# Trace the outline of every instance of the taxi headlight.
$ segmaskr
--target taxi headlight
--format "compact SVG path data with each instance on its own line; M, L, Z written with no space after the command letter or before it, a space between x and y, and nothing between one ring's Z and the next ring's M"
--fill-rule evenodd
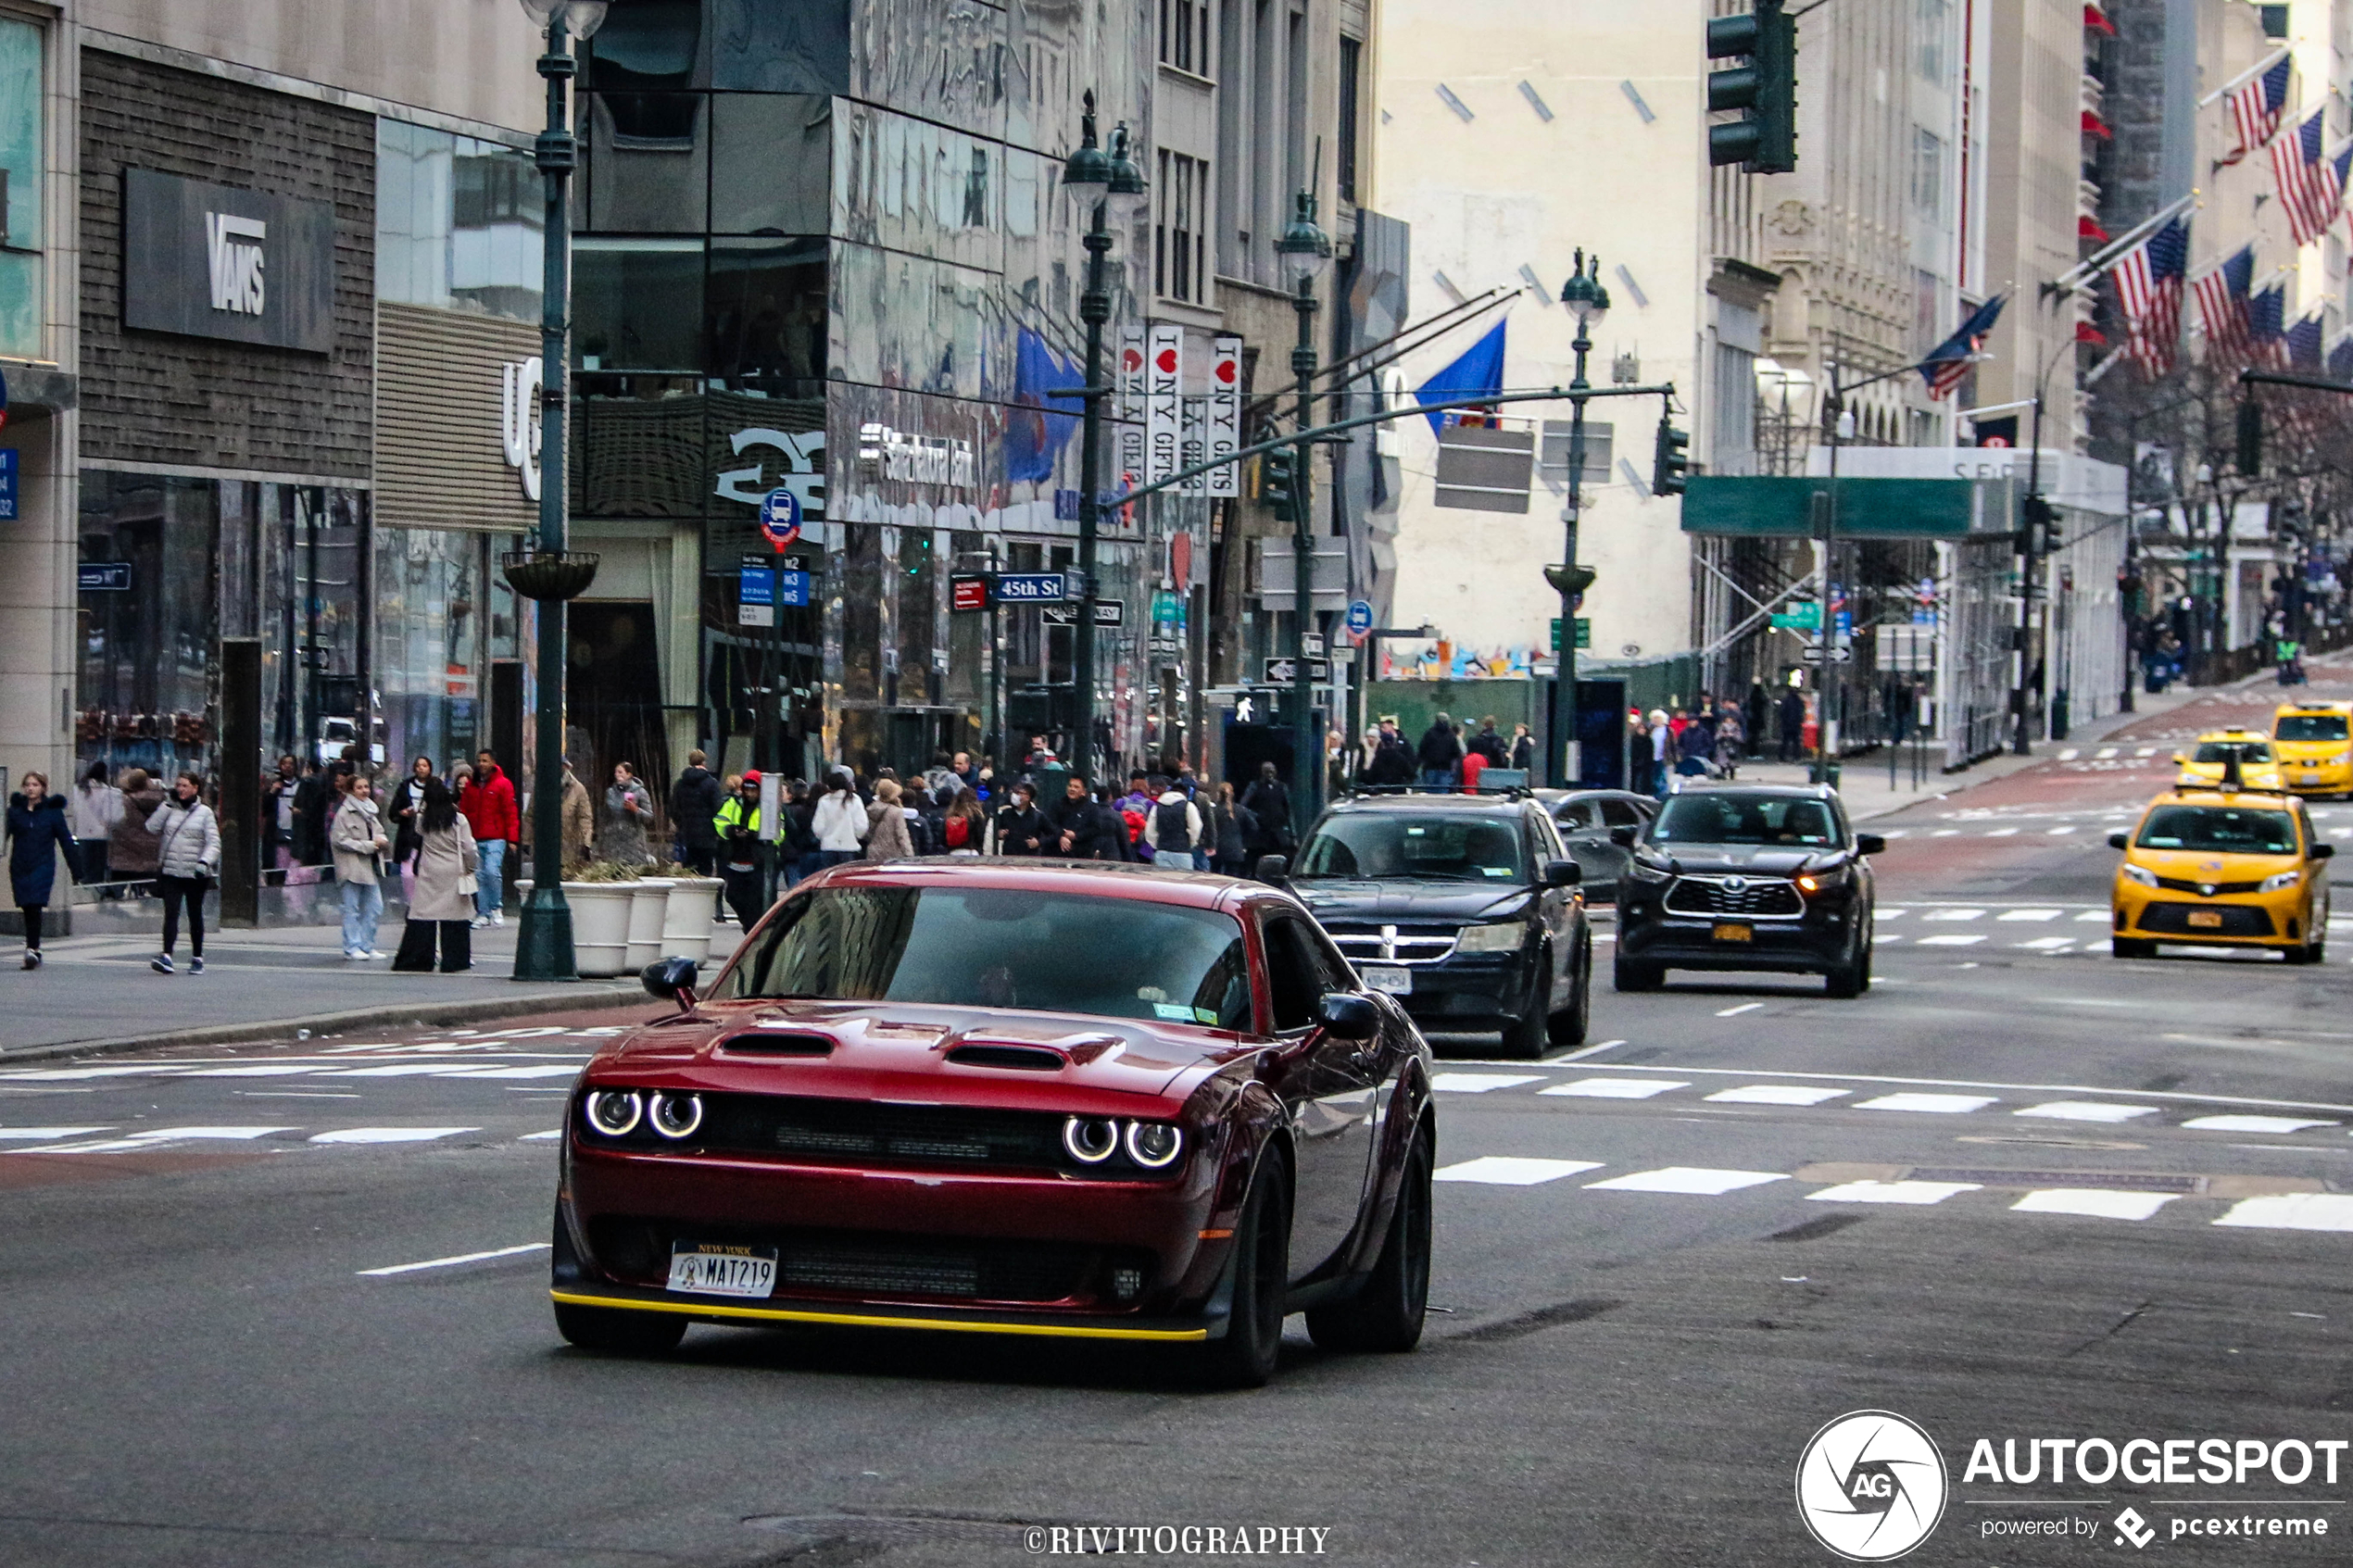
M2269 893L2296 885L2303 874L2299 869L2278 872L2265 878L2259 885L2259 892Z
M1458 933L1456 951L1465 954L1476 954L1516 951L1525 940L1525 927L1520 921L1509 921L1469 926Z
M586 1098L585 1115L591 1127L597 1132L611 1137L624 1136L637 1127L642 1115L642 1101L637 1092L623 1090L605 1090L591 1093Z
M2128 880L2151 888L2158 887L2159 882L2156 874L2140 866L2126 861L2120 867L2121 873Z

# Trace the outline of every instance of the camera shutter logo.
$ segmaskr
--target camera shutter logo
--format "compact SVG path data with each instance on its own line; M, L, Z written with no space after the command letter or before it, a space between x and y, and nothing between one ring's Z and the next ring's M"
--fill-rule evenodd
M1905 1417L1880 1410L1849 1412L1825 1425L1806 1443L1796 1471L1796 1499L1801 1518L1817 1541L1834 1553L1852 1562L1875 1562L1900 1558L1928 1537L1941 1518L1948 1498L1948 1476L1942 1455L1923 1429Z
M208 270L212 309L257 317L262 316L266 300L262 243L266 240L268 227L265 221L209 211L206 215Z

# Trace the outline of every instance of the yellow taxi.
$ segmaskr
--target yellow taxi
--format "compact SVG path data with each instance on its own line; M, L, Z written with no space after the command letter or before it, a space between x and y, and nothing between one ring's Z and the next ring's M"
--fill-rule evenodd
M2314 702L2281 705L2276 709L2271 733L2272 750L2287 788L2303 795L2353 795L2353 738L2348 738L2348 704Z
M2335 847L2318 840L2303 802L2286 794L2218 788L2180 788L2153 799L2133 830L2109 835L2110 847L2125 851L2114 879L2111 899L2112 953L2120 959L2152 958L2160 943L2277 948L2290 963L2317 963L2322 959L2330 907L2326 862Z
M2174 753L2174 760L2180 769L2176 783L2179 789L2221 785L2227 763L2235 759L2239 765L2239 786L2257 791L2278 791L2286 788L2269 739L2259 733L2234 726L2197 735L2194 751Z

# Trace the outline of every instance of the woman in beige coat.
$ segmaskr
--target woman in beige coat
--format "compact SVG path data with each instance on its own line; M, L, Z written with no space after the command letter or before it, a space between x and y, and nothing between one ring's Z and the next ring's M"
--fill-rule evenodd
M862 853L867 860L882 860L912 857L914 853L901 802L901 788L896 781L882 778L875 786L875 799L868 809L870 827Z
M422 972L433 970L438 944L440 971L447 972L471 969L470 930L472 909L472 888L478 863L474 839L447 786L436 779L424 786L418 820L421 845L416 857L415 891L400 947L391 967L396 971Z

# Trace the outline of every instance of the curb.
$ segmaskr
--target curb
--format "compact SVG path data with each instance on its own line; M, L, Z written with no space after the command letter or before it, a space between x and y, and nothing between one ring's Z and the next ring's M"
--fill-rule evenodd
M628 1005L633 997L658 1006L637 987L583 983L579 989L560 993L535 992L523 996L407 1003L283 1019L205 1026L130 1036L0 1049L0 1064L195 1045L262 1043L293 1039L298 1028L321 1033L426 1024L457 1024L536 1014Z

